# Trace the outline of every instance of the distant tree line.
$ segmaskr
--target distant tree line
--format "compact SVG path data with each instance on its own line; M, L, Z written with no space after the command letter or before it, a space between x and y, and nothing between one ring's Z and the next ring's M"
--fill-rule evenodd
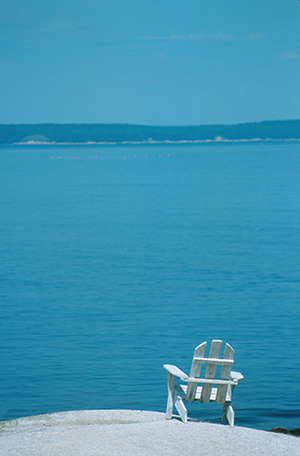
M247 139L252 140L258 138L263 139L300 139L300 120L287 120L285 121L268 121L230 125L210 125L188 126L149 126L126 124L36 124L0 125L0 144L11 144L23 142L35 142L72 143L101 142L138 142L161 141L183 141L210 140L219 139L236 140Z

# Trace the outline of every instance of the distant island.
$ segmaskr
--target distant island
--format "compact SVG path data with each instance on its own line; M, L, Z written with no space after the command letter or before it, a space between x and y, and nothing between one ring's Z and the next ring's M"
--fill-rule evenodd
M300 140L300 120L287 120L283 121L267 121L229 125L170 126L149 126L129 124L12 124L0 124L0 145L25 144L23 145L38 144L113 144L140 143L144 144L159 143L171 143L245 141L277 141Z

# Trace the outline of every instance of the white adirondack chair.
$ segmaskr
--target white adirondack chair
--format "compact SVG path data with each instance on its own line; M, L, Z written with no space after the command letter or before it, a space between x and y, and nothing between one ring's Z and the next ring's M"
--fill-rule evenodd
M233 390L240 380L244 378L242 374L231 370L233 364L234 350L230 345L226 343L223 358L219 358L223 342L220 340L213 340L211 346L208 357L205 357L205 350L208 342L204 342L196 347L189 376L177 367L173 365L164 364L164 368L168 371L168 398L166 416L167 420L172 418L174 404L183 422L187 423L187 411L183 401L190 402L197 400L204 403L213 402L223 405L223 409L222 424L226 424L228 419L230 426L234 426L234 412L231 404ZM176 385L176 377L187 383L184 385ZM206 367L204 377L200 377L202 365Z

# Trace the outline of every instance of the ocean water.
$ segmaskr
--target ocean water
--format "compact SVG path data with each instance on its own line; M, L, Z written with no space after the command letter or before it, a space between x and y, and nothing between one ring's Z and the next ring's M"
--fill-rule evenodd
M85 409L135 409L165 411L167 396L166 373L162 365L169 362L189 372L193 350L201 342L215 338L227 341L236 349L234 370L242 372L245 378L235 390L233 400L237 425L266 429L277 426L300 428L300 143L288 143L122 146L13 146L0 148L1 223L0 250L0 335L0 420L43 413ZM220 422L221 406L192 404L188 408L190 417Z

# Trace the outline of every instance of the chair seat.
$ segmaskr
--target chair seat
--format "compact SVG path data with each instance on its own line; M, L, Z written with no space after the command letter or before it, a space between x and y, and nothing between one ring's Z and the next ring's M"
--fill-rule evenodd
M180 395L181 395L184 400L187 390L187 385L176 385L176 392ZM216 400L217 392L217 388L213 388L211 389L210 398L210 402L215 402ZM196 400L200 400L202 392L202 386L198 386L196 390L195 396L194 399ZM227 391L226 396L226 402L231 402L231 396Z

